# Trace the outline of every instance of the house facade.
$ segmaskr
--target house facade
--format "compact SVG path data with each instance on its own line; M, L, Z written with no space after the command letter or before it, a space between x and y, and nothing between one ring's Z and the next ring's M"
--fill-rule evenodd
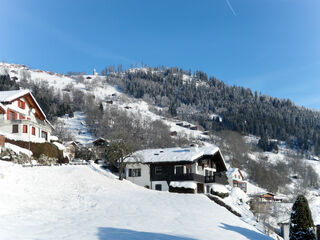
M206 147L175 148L157 149L151 149L139 151L134 154L134 158L129 159L126 168L126 179L138 185L152 189L162 191L200 193L209 193L212 185L214 183L228 184L225 173L227 170L223 157L218 147L214 146Z
M12 91L0 91L0 134L10 134L15 135L19 137L25 141L50 141L51 133L53 128L49 121L32 94L29 90L14 90Z
M247 183L244 179L243 175L240 169L236 168L230 168L229 170L228 168L227 174L229 185L233 187L238 187L244 191L245 192L247 192Z

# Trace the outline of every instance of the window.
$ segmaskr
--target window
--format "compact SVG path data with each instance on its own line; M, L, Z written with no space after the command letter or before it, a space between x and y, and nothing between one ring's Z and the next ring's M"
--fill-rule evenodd
M140 177L141 175L141 168L137 168L139 169L129 169L129 177Z
M18 103L18 107L23 108L21 109L25 109L25 102L20 100L19 98Z
M175 172L174 170L175 175L183 175L183 166L181 165L175 166L175 170L174 168Z
M25 116L21 114L19 114L19 119L25 119Z
M12 133L18 133L19 132L18 129L18 125L12 125Z
M41 133L41 138L43 138L47 140L47 132L43 131Z
M187 164L189 165L186 165L186 172L187 174L191 174L192 172L192 168L191 164Z
M23 133L28 133L28 126L27 125L23 125Z
M7 120L16 120L18 118L18 114L12 111L11 112L8 108L7 113Z
M155 186L155 190L160 191L162 191L162 184L156 184Z
M158 166L159 167L155 167L155 175L162 175L162 167Z
M16 112L12 112L12 120L17 120L18 118L18 114Z
M32 127L32 135L35 135L35 127Z

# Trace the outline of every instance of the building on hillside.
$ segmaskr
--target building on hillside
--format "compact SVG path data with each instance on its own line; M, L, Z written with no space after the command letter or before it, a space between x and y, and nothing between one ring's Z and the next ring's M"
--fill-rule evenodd
M76 151L79 147L79 144L75 141L67 141L69 142L65 142L64 144L66 148L66 150L65 151L69 159L70 160L71 160L75 159L75 155Z
M12 91L0 91L0 134L11 134L19 136L25 139L25 141L40 140L50 141L50 138L53 127L47 119L45 114L30 91L28 90L14 90Z
M154 149L141 150L134 153L132 158L128 159L125 172L127 180L129 180L137 185L144 186L151 189L163 191L190 193L210 193L211 186L214 183L228 184L226 174L227 168L223 157L218 147L214 146L199 147L195 146L188 148L176 148Z
M104 154L105 156L106 149L109 144L109 142L105 139L101 137L100 137L96 139L92 142L93 147L94 157L95 159L93 160L101 160L105 158Z
M230 168L229 170L228 168L227 174L226 172L228 179L229 185L233 187L238 187L244 191L245 192L247 192L247 183L244 179L242 172L237 168Z
M251 194L248 196L252 199L254 199L262 203L266 203L264 204L270 203L281 202L287 199L286 198L285 196L278 196L272 193L268 192L258 192L260 193Z

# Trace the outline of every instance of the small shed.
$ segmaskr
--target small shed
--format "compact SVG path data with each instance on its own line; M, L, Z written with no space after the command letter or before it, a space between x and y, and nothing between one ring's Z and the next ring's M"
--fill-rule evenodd
M280 227L280 236L285 240L289 240L290 224L290 219L286 219L286 220L279 222L278 224Z

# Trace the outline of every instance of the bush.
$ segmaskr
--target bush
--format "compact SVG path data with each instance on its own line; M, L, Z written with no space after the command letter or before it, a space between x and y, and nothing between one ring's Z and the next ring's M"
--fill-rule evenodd
M218 196L222 198L225 198L229 196L229 193L224 193L213 191L211 189L211 194L214 195Z
M184 188L174 187L170 186L169 188L169 192L181 193L190 194L194 194L195 192L195 190L193 189L188 188Z

